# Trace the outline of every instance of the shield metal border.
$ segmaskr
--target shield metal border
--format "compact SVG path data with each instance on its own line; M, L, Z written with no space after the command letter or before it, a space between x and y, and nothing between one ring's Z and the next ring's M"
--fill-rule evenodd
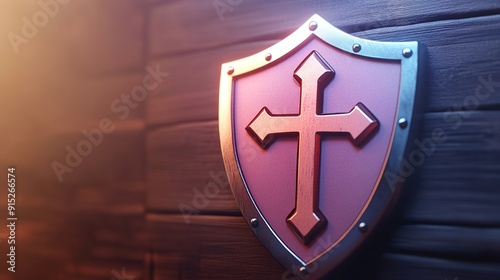
M219 101L219 129L222 155L230 186L244 217L260 241L273 256L287 269L295 274L315 279L331 271L361 246L376 226L393 206L400 192L403 181L382 180L383 174L398 174L402 167L402 158L406 158L412 148L409 144L416 133L421 103L421 99L417 97L419 77L422 73L423 63L419 63L424 57L422 45L417 42L381 42L363 39L348 34L334 27L320 16L315 14L298 29L283 40L260 52L242 59L222 64ZM238 164L233 137L232 109L233 99L233 78L245 74L270 64L285 57L308 40L311 36L315 36L333 47L353 55L401 62L401 73L397 117L399 124L394 126L393 137L389 154L387 158L384 171L380 173L379 184L358 219L348 231L341 239L331 246L323 253L307 263L299 259L277 236L261 214L249 193ZM363 46L359 50L356 45ZM338 246L341 240L343 246Z

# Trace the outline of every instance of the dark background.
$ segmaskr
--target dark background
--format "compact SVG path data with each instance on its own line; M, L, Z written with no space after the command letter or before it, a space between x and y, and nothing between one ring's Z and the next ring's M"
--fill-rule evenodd
M426 45L428 52L425 88L425 115L419 139L429 138L435 128L444 130L448 139L439 145L407 182L403 196L389 222L373 241L331 277L335 279L428 279L433 280L500 279L500 1L403 1L240 0L192 1L184 0L74 0L62 5L18 47L11 43L12 33L22 36L25 22L44 11L37 0L7 1L0 2L0 222L0 279L7 279L236 279L282 279L284 270L259 243L242 218L229 188L224 188L186 221L179 211L179 205L195 206L195 195L213 180L209 174L224 171L219 145L217 111L220 64L258 52L281 40L316 13L344 31L363 38L392 41L416 40ZM17 185L16 274L7 271L6 216L6 170L8 166L16 166ZM102 142L59 180L52 166L55 162L66 164L67 148L74 149L86 138L82 130L96 130L103 118L109 118L115 127L113 132L103 134ZM113 103L140 86L150 65L170 74L122 119L112 108Z

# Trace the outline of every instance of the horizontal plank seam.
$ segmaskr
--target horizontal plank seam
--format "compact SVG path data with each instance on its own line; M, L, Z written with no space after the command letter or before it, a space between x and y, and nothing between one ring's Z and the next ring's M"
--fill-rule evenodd
M500 225L496 225L492 226L491 224L487 225L463 224L450 224L452 223L445 224L441 224L425 222L421 223L407 223L404 221L393 229L397 231L409 225L420 226L429 226L446 228L461 229L469 229L473 230L475 229L496 230L500 230ZM229 217L241 217L242 215L240 211L200 211L200 213L191 215L194 217L222 217L220 218ZM177 216L182 217L182 213L178 211L166 210L154 210L146 210L145 214L146 216L151 215L158 217L163 216Z
M146 125L146 132L149 133L162 129L171 128L176 128L180 127L197 125L202 124L211 124L209 123L217 124L219 119L200 119L202 120L190 121L183 121L175 123L174 122L149 124ZM454 110L450 111L456 113L465 112L495 112L500 114L500 106L495 106L481 106L475 110L466 110L463 108L459 110L452 109ZM449 113L451 108L451 107L443 111L437 111L433 110L429 111L425 111L424 114L444 114Z
M218 119L210 119L206 118L208 119L203 119L192 121L171 122L167 123L155 124L146 125L147 134L148 133L149 133L159 130L167 128L182 128L188 126L201 125L218 124Z
M413 226L434 227L442 227L443 229L450 228L472 229L481 229L500 230L500 225L493 225L492 227L492 224L484 225L482 224L478 226L475 225L477 224L469 224L439 223L434 223L426 221L418 222L401 220L401 217L399 221L400 222L397 226L397 228L404 228L405 226L409 226L409 227Z
M431 251L427 254L423 252L415 250L403 250L405 249L397 250L392 249L394 248L389 248L388 251L384 252L384 255L397 255L404 256L421 258L437 260L458 262L470 264L498 264L499 258L495 257L493 258L490 256L482 258L478 258L477 256L466 257L462 254L455 252L442 253L438 251Z
M81 77L89 79L97 79L95 80L103 79L112 78L130 75L135 74L144 74L145 72L145 67L143 67L144 62L141 62L141 63L135 66L124 68L117 69L101 72L90 73L90 74L85 72L79 73Z
M450 106L455 106L455 105L459 106L459 109L458 109L451 107L444 109L446 110L433 109L423 112L426 113L446 113L450 111L451 110L454 112L475 112L473 111L483 112L492 111L492 112L496 111L500 112L500 105L494 104L480 104L476 109L472 110L466 110L464 104L456 103ZM465 103L467 97L475 97L474 92L471 92L471 94L463 99ZM500 93L500 88L498 91L499 95Z
M200 217L206 216L206 217L210 216L229 217L240 217L242 216L241 212L237 210L227 211L219 211L214 210L210 211L201 211L197 214L193 214L193 216ZM168 210L146 209L145 214L146 216L152 214L152 215L173 216L182 216L182 213L179 211Z
M474 229L500 229L500 224L493 224L491 223L485 224L481 222L476 222L478 223L467 221L469 222L462 222L456 223L458 222L436 221L424 221L417 219L413 219L410 217L405 219L403 217L400 224L398 225L399 227L404 226L418 225L425 226L435 226L450 227L454 227Z

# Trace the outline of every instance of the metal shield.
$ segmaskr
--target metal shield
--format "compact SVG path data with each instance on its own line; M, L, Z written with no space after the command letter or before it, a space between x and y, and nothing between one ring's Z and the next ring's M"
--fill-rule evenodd
M301 27L285 39L259 53L222 65L219 108L219 124L222 153L231 188L243 215L258 238L274 257L288 270L302 277L317 278L332 270L359 247L393 205L406 175L402 161L409 151L409 143L415 129L417 80L421 48L417 42L379 42L357 38L335 28L318 15L314 15Z

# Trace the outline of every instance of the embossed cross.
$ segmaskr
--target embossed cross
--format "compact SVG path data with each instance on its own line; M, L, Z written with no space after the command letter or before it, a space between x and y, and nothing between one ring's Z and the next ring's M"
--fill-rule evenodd
M329 114L322 114L322 92L335 75L335 71L331 67L317 52L313 51L298 67L294 73L295 80L301 85L300 110L299 115L274 115L265 106L251 122L246 129L264 149L268 147L274 139L273 135L298 134L298 145L296 191L296 203L295 208L286 219L288 224L300 238L304 244L309 244L326 225L327 221L318 206L321 134L332 133L348 133L355 146L361 144L374 130L378 125L378 121L367 109L363 104L359 102L349 113Z

